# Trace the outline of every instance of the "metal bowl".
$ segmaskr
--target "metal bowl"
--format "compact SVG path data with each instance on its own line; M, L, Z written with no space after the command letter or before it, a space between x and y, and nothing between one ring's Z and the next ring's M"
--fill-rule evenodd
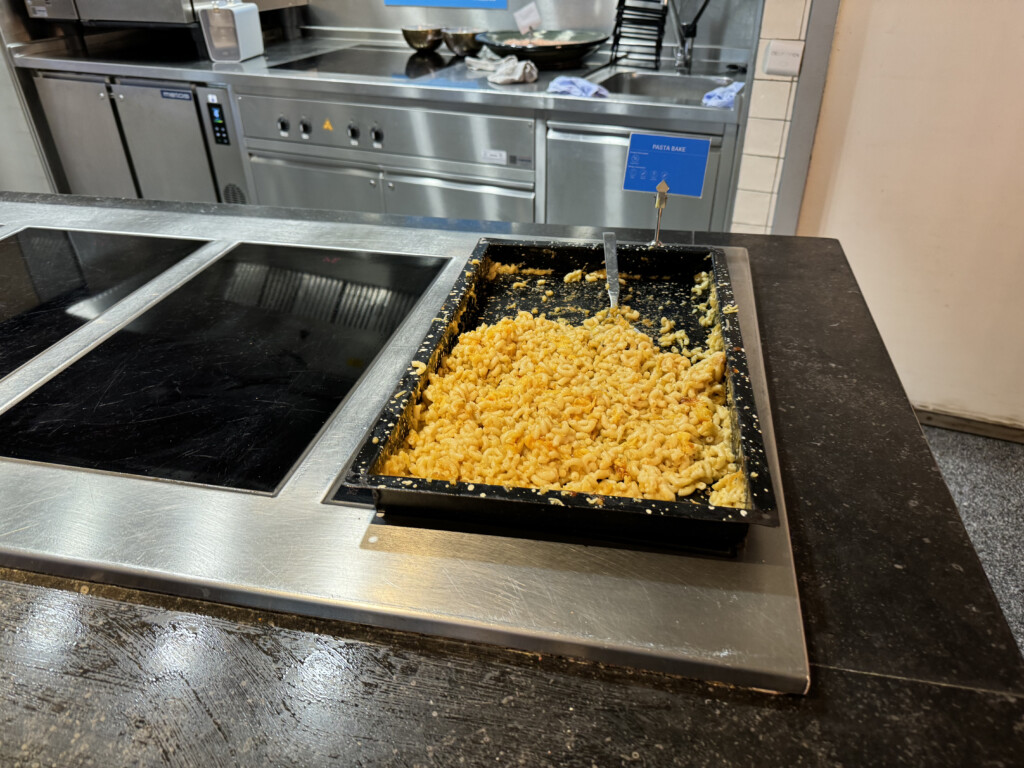
M419 51L432 51L438 48L442 41L443 37L441 28L427 25L418 25L420 26L402 27L402 33L408 45Z
M484 43L476 38L483 30L465 27L443 28L443 38L448 48L457 56L461 57L474 55L482 49Z

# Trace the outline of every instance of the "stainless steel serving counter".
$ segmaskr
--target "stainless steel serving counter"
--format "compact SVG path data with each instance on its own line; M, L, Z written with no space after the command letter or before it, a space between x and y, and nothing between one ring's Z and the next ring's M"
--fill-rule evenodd
M376 524L372 508L324 503L329 491L410 359L480 236L500 234L501 226L372 216L300 214L283 210L0 196L0 238L33 226L209 240L190 255L0 381L0 412L9 409L243 242L418 255L448 260L439 275L276 493L264 494L0 458L0 492L5 508L0 525L0 564L268 609L335 618L668 671L740 685L792 692L806 691L809 673L795 574L774 443L746 251L727 249L761 423L780 506L781 527L753 526L739 557L727 559ZM596 240L596 230L548 229L544 234Z

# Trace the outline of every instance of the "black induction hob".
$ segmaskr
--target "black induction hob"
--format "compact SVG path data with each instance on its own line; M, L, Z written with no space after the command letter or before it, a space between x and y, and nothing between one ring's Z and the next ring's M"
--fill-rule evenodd
M134 290L202 246L204 241L29 228L0 240L0 379L33 357L115 304Z
M262 492L274 491L439 271L443 259L348 251L244 244L225 255L33 393L0 416L0 456Z

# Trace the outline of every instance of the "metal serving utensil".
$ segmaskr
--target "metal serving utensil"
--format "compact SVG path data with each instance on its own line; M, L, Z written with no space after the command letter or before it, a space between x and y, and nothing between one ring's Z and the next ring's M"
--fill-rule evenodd
M606 269L607 285L611 308L615 309L618 305L619 289L617 251L617 244L615 232L606 232L603 234L604 242L604 254Z
M664 178L656 187L657 192L656 196L655 205L657 212L657 220L655 233L653 241L648 245L651 247L659 247L664 244L660 241L661 222L663 212L667 204L669 187Z

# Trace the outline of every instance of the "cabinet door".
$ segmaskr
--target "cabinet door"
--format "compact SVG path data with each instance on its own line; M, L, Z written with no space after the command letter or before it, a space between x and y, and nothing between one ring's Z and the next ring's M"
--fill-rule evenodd
M629 141L629 130L581 127L579 131L549 127L547 135L546 214L548 223L608 227L655 228L654 195L622 191ZM722 140L717 137L694 137L713 139L701 198L670 196L662 221L663 229L690 230L709 230L710 226Z
M265 205L378 213L383 212L380 172L374 170L315 162L307 162L295 159L251 154L250 161L258 203Z
M200 202L218 202L194 94L189 86L176 83L138 85L119 83L111 87L142 197L147 199Z
M138 197L118 127L111 106L106 83L99 79L74 79L44 75L34 79L50 133L53 138L70 192L76 194L128 198Z
M482 184L457 182L444 179L397 174L386 172L384 176L385 187L384 194L386 212L403 215L512 222L534 222L534 192Z

